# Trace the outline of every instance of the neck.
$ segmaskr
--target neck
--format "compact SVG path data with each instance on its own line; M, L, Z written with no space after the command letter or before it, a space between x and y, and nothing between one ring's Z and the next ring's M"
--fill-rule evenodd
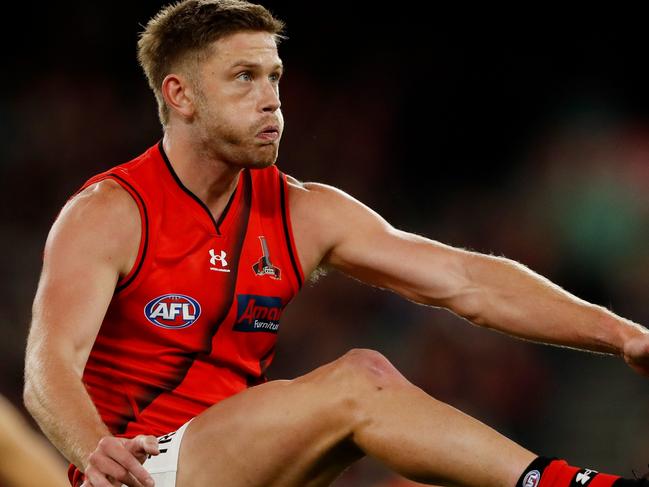
M232 166L223 161L217 159L206 151L197 149L197 145L186 138L176 136L172 131L166 131L163 138L163 148L173 168L183 185L198 197L212 212L216 219L223 210L237 185L241 168Z

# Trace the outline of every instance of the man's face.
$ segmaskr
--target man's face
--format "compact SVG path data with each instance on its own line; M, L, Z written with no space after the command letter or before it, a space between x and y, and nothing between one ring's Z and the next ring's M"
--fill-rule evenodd
M279 101L279 81L282 74L282 65L272 33L246 31L233 34L216 41L210 54L198 67L194 82L196 91L196 107L195 120L202 146L212 155L239 167L268 167L276 161L284 123Z

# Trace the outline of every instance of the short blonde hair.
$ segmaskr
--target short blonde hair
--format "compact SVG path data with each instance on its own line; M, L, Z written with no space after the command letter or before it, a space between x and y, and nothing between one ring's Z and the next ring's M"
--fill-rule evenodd
M217 40L240 31L259 31L273 34L277 43L286 38L282 34L285 26L284 22L276 18L263 6L250 3L244 0L185 0L165 7L148 22L145 29L140 35L138 43L138 60L156 97L159 117L163 127L167 125L169 118L169 110L163 98L161 90L163 80L174 69L189 60L200 61L207 52L210 45Z

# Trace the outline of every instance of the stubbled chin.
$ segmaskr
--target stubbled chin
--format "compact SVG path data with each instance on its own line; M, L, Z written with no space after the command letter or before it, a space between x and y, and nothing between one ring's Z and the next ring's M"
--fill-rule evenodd
M275 144L264 144L245 148L247 150L240 150L229 154L230 164L242 168L261 169L271 166L276 162L278 155L278 146Z
M255 169L262 169L271 166L275 163L277 158L276 154L272 157L267 156L263 157L252 157L246 161L239 164L241 167Z
M254 162L240 164L236 164L241 168L254 169L263 169L273 165L275 161L258 161Z

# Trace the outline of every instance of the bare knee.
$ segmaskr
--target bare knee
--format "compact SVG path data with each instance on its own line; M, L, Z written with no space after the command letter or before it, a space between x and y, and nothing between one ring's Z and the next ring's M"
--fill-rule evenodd
M328 402L331 406L331 412L336 417L342 417L352 430L372 420L372 411L386 393L408 387L413 387L385 356L376 351L367 349L353 349L335 361L331 363L328 372L324 378L326 386Z
M390 362L386 357L379 352L367 349L352 349L332 364L336 366L334 372L338 383L347 383L353 386L354 390L361 392L368 387L378 390L394 385L409 383L403 376Z
M368 403L377 399L375 394L380 393L387 389L395 389L403 387L414 387L390 362L387 358L377 351L366 349L353 349L334 361L327 364L304 376L294 379L291 383L298 387L315 388L322 399L319 404L329 406L331 411L341 412L345 411L354 412L362 411Z

